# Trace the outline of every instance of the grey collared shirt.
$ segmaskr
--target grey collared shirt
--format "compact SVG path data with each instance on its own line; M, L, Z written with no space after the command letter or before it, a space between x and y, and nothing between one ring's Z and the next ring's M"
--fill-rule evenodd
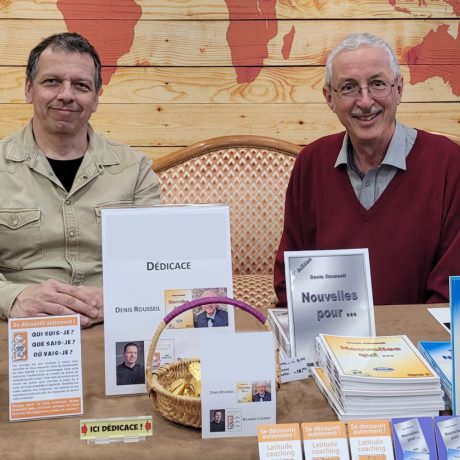
M417 134L416 130L396 122L395 132L394 133L382 163L377 167L368 171L366 174L361 173L356 166L353 159L351 145L348 134L345 134L342 145L340 150L334 168L344 164L346 165L348 175L357 197L364 208L369 209L376 202L395 175L398 169L406 170L406 158L415 142Z

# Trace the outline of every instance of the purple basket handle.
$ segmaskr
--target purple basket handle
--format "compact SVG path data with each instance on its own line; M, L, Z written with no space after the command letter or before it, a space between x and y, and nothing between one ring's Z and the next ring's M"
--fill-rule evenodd
M234 306L239 308L254 316L260 323L265 324L266 320L265 315L258 310L251 306L243 302L223 296L216 296L214 297L206 297L190 301L183 304L175 309L165 316L163 320L166 325L179 315L184 312L191 309L205 305L212 304L226 304Z

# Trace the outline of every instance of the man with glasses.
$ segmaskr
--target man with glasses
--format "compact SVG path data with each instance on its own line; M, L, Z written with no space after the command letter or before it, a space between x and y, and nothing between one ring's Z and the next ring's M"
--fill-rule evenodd
M348 36L330 52L326 66L326 77L323 93L331 110L336 114L347 131L322 138L305 147L298 157L287 189L284 228L275 263L275 286L279 306L286 306L284 251L362 248L369 248L374 300L375 304L399 304L448 302L448 276L460 273L460 147L444 137L411 128L396 121L396 111L402 95L403 79L394 53L386 42L370 34L362 33Z

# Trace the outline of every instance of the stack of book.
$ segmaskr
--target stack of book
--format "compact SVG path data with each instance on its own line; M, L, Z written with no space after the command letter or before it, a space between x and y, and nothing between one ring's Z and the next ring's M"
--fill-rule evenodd
M340 420L367 419L401 417L436 416L444 409L443 393L438 376L416 348L405 335L372 337L354 337L320 334L317 338L317 349L320 368L314 368L312 374L320 389L326 397Z
M422 354L440 378L441 386L445 394L446 405L452 409L452 347L450 342L437 342L421 341L418 346Z
M291 357L291 346L289 332L289 325L288 308L278 308L274 309L268 309L268 320L270 327L274 334L278 343L280 352L280 358L282 359Z

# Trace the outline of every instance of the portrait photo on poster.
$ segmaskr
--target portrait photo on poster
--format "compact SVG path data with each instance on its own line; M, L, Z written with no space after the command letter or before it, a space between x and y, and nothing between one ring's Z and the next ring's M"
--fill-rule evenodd
M116 385L132 385L143 384L145 383L144 350L144 341L130 341L126 342L116 342Z
M219 327L228 327L228 314L226 305L215 303L204 305L195 309L194 310L194 328ZM205 288L201 289L193 289L192 294L193 300L209 297L227 296L227 292L226 288Z
M225 430L225 410L223 409L216 409L210 411L210 432L224 432Z
M252 386L253 391L252 392L252 402L258 402L271 401L271 382L262 380L253 383Z

